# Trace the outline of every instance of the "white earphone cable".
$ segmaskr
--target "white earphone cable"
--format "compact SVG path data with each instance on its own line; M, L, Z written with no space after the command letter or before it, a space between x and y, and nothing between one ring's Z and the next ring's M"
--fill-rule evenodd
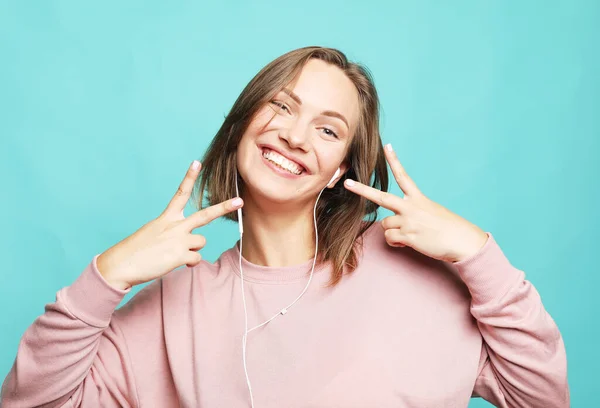
M251 407L254 408L254 404L252 390L247 368L246 359L246 351L248 328L248 317L245 296L242 262L243 238L243 225L241 208L237 210L238 218L238 223L240 235L239 254L239 265L241 280L241 288L244 311L244 321L245 319L244 334L242 340L242 345L243 363L246 380L250 396L251 403ZM236 176L236 196L239 197L239 193L237 175Z
M267 324L280 315L285 315L288 311L306 292L312 280L316 263L318 251L318 233L316 217L316 212L317 204L323 192L327 186L327 184L320 192L316 200L313 210L313 217L315 232L315 254L309 278L307 283L300 295L292 302L270 318L264 322L248 330L248 316L245 296L243 270L242 265L243 225L241 209L237 209L240 236L239 253L239 265L241 282L242 300L243 299L245 327L242 342L243 365L250 397L251 407L254 408L254 403L251 384L248 373L246 359L247 337L250 332ZM237 176L236 174L236 195L239 196ZM339 168L330 182L339 174Z

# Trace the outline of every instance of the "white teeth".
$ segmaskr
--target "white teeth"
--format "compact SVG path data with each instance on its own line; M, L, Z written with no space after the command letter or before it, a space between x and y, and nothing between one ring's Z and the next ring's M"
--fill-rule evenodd
M277 153L273 151L265 149L262 154L265 158L273 163L286 170L293 174L298 175L302 173L302 169L295 163L291 161Z

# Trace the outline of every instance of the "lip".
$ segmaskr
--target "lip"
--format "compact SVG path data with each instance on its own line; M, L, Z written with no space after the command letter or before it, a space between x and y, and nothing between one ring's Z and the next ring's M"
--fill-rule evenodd
M311 173L305 163L298 159L297 159L290 155L283 152L279 149L271 145L265 144L258 145L260 152L262 158L262 153L263 149L268 149L273 151L279 154L289 160L297 164L302 167L303 173L299 176L306 175L312 174ZM298 177L298 176L291 174L293 173L287 173L293 176ZM265 160L263 156L264 161Z

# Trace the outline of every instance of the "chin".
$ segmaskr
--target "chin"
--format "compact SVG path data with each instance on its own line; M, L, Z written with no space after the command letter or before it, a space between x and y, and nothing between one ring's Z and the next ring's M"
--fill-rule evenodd
M308 177L291 180L272 173L269 169L262 169L253 167L249 172L244 172L243 176L246 186L247 197L244 197L245 200L249 199L254 201L257 206L263 208L270 208L274 211L291 210L291 207L303 207L312 203L314 194L311 193L307 182Z

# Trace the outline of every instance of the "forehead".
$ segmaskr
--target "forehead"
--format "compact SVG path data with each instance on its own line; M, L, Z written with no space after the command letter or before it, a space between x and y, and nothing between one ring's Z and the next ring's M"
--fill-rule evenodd
M303 104L310 108L320 112L328 110L338 112L342 114L348 119L351 129L354 129L358 120L359 110L359 106L358 93L355 86L349 78L337 67L320 60L315 59L311 59L305 65L296 81L288 86L299 96Z

